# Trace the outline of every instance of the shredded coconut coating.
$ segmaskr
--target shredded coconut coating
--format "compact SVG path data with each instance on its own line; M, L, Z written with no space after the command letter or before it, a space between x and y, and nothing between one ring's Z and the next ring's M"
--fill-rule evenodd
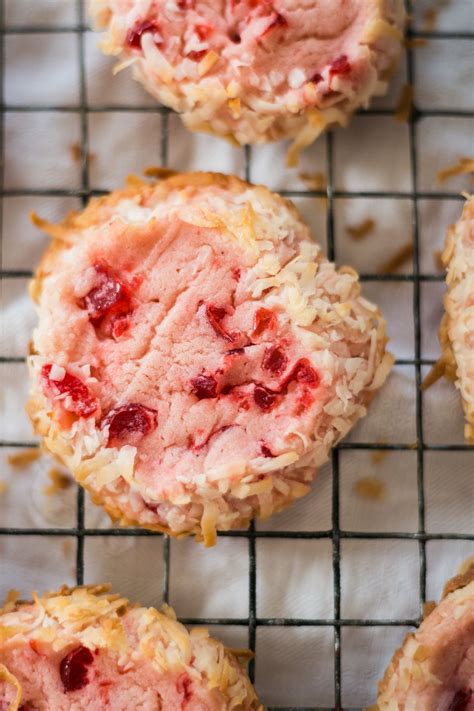
M465 438L468 442L474 444L474 197L469 197L465 204L460 220L449 229L442 258L447 271L446 281L448 290L444 300L445 312L440 329L440 337L443 353L440 364L446 375L454 381L461 394L466 419Z
M36 431L44 436L44 443L115 520L180 536L193 533L208 545L215 543L216 531L246 526L254 516L267 517L307 493L317 470L335 445L365 413L368 404L387 376L394 359L385 350L385 323L378 309L361 295L357 274L347 266L337 270L323 256L292 204L267 190L225 175L197 173L177 175L152 186L135 179L128 188L91 202L84 212L70 215L60 226L36 221L54 237L30 288L38 305L39 325L34 335L34 353L29 359L32 389L29 411ZM124 284L134 284L128 313L118 332L89 309L104 278L104 265Z
M206 628L196 628L189 631L177 621L172 609L165 604L161 611L129 604L128 600L108 592L109 585L62 588L41 597L34 594L34 602L17 601L14 593L0 612L0 707L6 711L28 710L41 711L100 711L105 708L121 711L263 711L245 670L245 663L251 655L247 650L229 650L210 636Z
M376 705L365 711L472 711L474 703L474 564L465 573L456 577L447 583L442 601L425 618L416 632L408 634L403 645L395 654L379 686L379 695Z
M163 104L179 112L188 129L221 135L239 144L260 143L286 137L295 138L288 157L290 164L295 164L300 150L309 145L328 127L339 124L344 126L356 108L367 106L372 95L383 95L399 58L405 14L402 0L314 0L303 3L292 0L222 0L218 2L187 0L91 0L90 11L97 27L105 30L101 46L104 52L120 58L116 72L132 64L135 77Z

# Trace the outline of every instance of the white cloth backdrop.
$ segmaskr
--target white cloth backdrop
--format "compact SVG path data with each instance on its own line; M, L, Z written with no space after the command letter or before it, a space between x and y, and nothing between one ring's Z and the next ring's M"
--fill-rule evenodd
M410 540L343 540L341 544L341 613L344 618L415 618L418 614L418 543ZM416 451L393 452L377 462L365 451L342 451L340 457L340 526L350 531L416 531L418 526ZM258 627L256 681L265 704L287 706L333 706L333 631L330 626L306 627ZM257 540L257 616L330 619L333 615L332 541L271 539ZM5 117L6 189L81 188L80 166L72 146L80 143L80 117L76 111L8 111ZM170 601L181 617L246 617L248 613L248 545L245 539L220 539L216 548L207 551L188 540L171 543ZM77 107L80 96L77 34L8 34L5 45L5 100L8 105ZM336 188L351 191L410 191L409 130L390 116L357 116L348 129L334 134L334 178ZM372 273L411 239L411 205L409 200L347 198L335 200L336 259ZM160 116L136 110L89 113L91 187L105 190L120 185L127 174L160 162ZM85 582L111 580L115 589L146 604L160 604L163 568L161 538L89 538L85 539ZM44 457L25 469L11 468L6 457L18 450L2 449L1 481L8 483L0 498L0 526L31 527L74 527L77 515L75 486L55 496L44 496L51 462ZM75 539L70 537L0 536L0 594L12 586L26 593L75 582ZM425 452L426 530L430 533L472 533L473 452ZM414 50L416 83L415 100L419 108L473 109L473 91L468 91L469 45L465 40L433 40ZM406 627L345 627L342 632L342 703L353 708L373 702L375 684ZM441 187L436 184L436 171L472 153L472 118L424 117L417 125L418 190L459 192L470 188L469 177L456 177ZM349 435L352 442L413 443L416 439L414 367L397 365L366 419ZM3 201L3 270L32 269L48 240L29 223L28 212L34 210L47 219L56 219L80 203L75 197L6 197ZM243 153L212 137L188 134L176 116L169 116L169 164L174 169L219 170L243 175ZM100 55L97 36L89 31L85 39L87 100L92 108L106 105L153 106L153 101L125 72L112 79L111 60ZM387 317L391 349L398 358L414 358L413 283L384 281L365 284L365 293L382 306ZM251 179L275 189L305 189L298 172L327 174L325 137L307 151L298 170L284 168L285 144L255 148L252 153ZM463 419L457 394L451 385L441 381L423 395L424 437L428 444L461 444ZM3 280L3 313L0 356L24 356L35 317L23 278ZM310 494L290 510L257 527L269 530L328 530L331 526L331 468L324 466ZM3 388L0 436L5 441L32 441L31 429L24 410L28 390L24 363L0 363ZM426 200L419 200L421 267L423 273L440 273L433 253L442 246L446 226L461 212L459 200ZM6 0L6 26L72 25L77 21L75 0ZM427 596L438 597L444 582L474 550L472 542L448 540L427 543ZM438 357L437 329L442 312L443 283L421 282L422 358ZM472 32L474 10L472 0L454 0L440 12L439 29ZM319 240L325 243L325 212L321 199L304 197L294 200ZM364 499L353 490L358 480L370 475L386 485L381 500ZM247 644L247 627L216 627L213 632L235 647ZM359 242L349 238L345 229L370 217L376 221L374 232ZM374 105L393 109L407 73L404 61L389 96ZM86 526L109 527L107 517L87 501ZM421 27L423 10L433 3L419 0L414 20ZM411 271L407 262L399 273Z

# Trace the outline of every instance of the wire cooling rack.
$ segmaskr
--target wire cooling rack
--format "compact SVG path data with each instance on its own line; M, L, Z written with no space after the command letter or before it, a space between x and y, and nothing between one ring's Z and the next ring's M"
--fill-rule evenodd
M433 540L474 540L474 533L428 533L425 528L425 453L429 451L450 452L470 449L462 444L429 444L425 442L423 413L422 368L435 362L422 357L422 320L420 302L422 282L443 282L443 275L423 272L420 265L419 201L458 200L460 210L462 197L452 192L428 192L418 190L417 122L424 117L472 117L474 112L436 109L420 111L414 106L409 123L409 146L412 189L408 191L373 191L359 192L336 190L334 178L334 142L332 134L328 134L326 144L328 173L326 190L282 190L282 194L289 197L325 197L327 201L327 241L329 258L334 260L336 248L334 202L336 198L381 198L410 201L413 242L413 268L411 273L395 274L366 273L361 275L362 282L391 281L413 284L414 358L397 359L397 364L414 367L416 386L416 443L343 442L332 451L332 524L330 529L321 531L284 531L260 530L253 526L247 531L232 531L218 534L222 538L237 538L247 540L249 565L248 582L249 605L247 616L240 618L189 618L182 620L189 624L230 625L248 629L248 646L255 651L257 629L263 627L330 627L333 631L334 663L334 708L343 709L341 702L341 632L346 627L403 626L419 625L426 596L426 542ZM73 33L77 39L77 57L80 81L80 100L78 106L8 105L3 101L3 76L2 81L2 197L71 196L78 198L85 204L91 195L103 193L90 187L89 115L95 112L146 112L161 116L160 156L163 167L168 164L169 132L169 111L165 107L89 105L87 100L85 58L85 33L89 31L83 1L71 0L77 13L77 23L65 26L4 26L5 9L2 1L2 59L6 35L49 33ZM383 450L400 452L414 449L417 453L418 530L414 532L364 532L344 530L340 524L340 452L346 450ZM418 543L419 575L419 616L413 619L345 619L341 617L341 541L350 540L410 540ZM326 539L332 543L333 589L333 616L327 619L257 617L257 579L258 571L256 547L258 539ZM13 112L77 112L80 118L80 133L81 188L77 189L4 189L4 115ZM66 536L76 540L75 575L78 585L84 581L84 547L86 539L95 537L162 536L148 531L131 529L107 529L86 527L84 492L79 488L77 492L77 521L75 526L67 528L42 528L0 527L0 536ZM427 32L408 30L408 39L439 39L453 42L474 39L474 34L455 32ZM168 602L170 585L170 540L163 536L163 599ZM0 273L4 281L31 277L31 271L23 269L5 269ZM415 80L413 48L407 48L407 79L411 85ZM244 147L245 178L252 178L252 148ZM35 442L15 441L1 441L0 446L24 448L37 446ZM393 115L391 109L371 109L361 114L378 116ZM0 363L23 363L24 357L1 355ZM297 711L297 706L278 706L279 711ZM308 706L298 711L317 711L318 706ZM254 678L254 662L250 662L250 676Z

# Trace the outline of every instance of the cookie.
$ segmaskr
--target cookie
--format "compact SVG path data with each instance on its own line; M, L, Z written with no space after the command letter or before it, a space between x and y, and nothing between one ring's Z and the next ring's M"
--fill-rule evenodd
M380 684L377 703L370 711L432 711L436 709L451 711L471 711L474 707L474 564L464 574L458 576L447 584L442 601L425 617L418 631L408 634L403 645L396 653Z
M330 450L365 412L370 400L386 378L394 358L385 351L385 324L378 309L361 295L357 274L350 268L337 269L323 255L291 203L265 189L222 174L180 174L156 184L136 184L91 202L84 212L71 215L60 225L43 225L54 237L31 286L38 304L39 320L29 361L32 389L29 411L36 430L46 445L115 520L179 535L193 533L212 545L217 531L246 526L254 516L266 517L307 493L318 467L327 460Z
M327 127L346 124L351 114L360 106L367 106L370 98L384 93L400 52L404 19L403 1L396 0L313 0L302 4L293 0L232 0L228 2L198 2L194 0L147 0L92 0L91 10L96 26L105 30L102 46L103 51L119 58L117 69L132 66L135 77L163 104L180 113L185 124L191 130L208 132L228 138L239 144L254 144L287 137L295 139L289 154L289 164L295 164L300 150L314 141Z
M425 382L425 388L444 375L454 382L461 395L466 421L464 432L467 443L474 443L474 268L474 197L469 197L465 204L461 218L449 228L442 260L447 270L446 282L448 290L444 298L445 314L440 325L440 337L442 356L429 374Z
M0 612L0 708L4 711L101 711L108 708L117 711L263 711L242 664L249 655L244 651L233 653L211 637L205 628L188 630L178 622L171 608L164 606L162 611L129 604L128 600L108 592L108 586L66 588L40 597L34 595L34 602L9 601Z

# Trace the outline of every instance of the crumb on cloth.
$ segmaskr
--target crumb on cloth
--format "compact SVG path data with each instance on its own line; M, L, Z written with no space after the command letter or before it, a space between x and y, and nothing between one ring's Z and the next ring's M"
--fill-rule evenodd
M73 543L71 539L67 537L62 543L62 548L64 556L67 558L73 550Z
M71 157L74 162L81 162L82 158L82 148L80 143L76 142L70 145L70 153ZM87 156L89 161L95 160L96 154L92 152L88 152Z
M398 122L407 123L409 120L412 112L414 89L412 84L406 84L402 87L394 116Z
M52 496L58 493L71 487L73 481L70 476L58 469L53 468L48 472L48 476L51 482L49 485L44 488L43 493L48 496Z
M40 458L41 452L39 448L33 448L29 449L22 450L13 454L8 455L7 459L9 464L14 467L21 468L26 467L30 465L35 461Z
M404 43L403 41L404 46L408 49L414 49L423 47L427 45L428 41L426 38L422 38L419 37L415 38L405 38Z
M346 231L351 238L355 240L359 240L364 238L372 232L376 224L374 220L370 218L365 219L365 220L358 224L346 227Z
M378 270L379 274L391 274L406 263L413 255L413 244L410 240L410 242L400 247L398 251L382 264Z
M437 183L440 184L453 177L460 175L474 173L474 158L466 157L464 156L459 158L458 162L441 170L437 174Z
M425 9L423 16L423 29L426 31L432 31L436 28L439 9L432 7Z
M0 480L0 495L5 494L8 489L8 482L4 481L5 480Z
M379 450L375 450L371 452L370 456L372 463L376 465L381 463L390 453L390 450L381 449ZM377 444L387 444L381 442Z
M147 177L155 178L160 180L168 178L176 175L176 171L166 167L156 166L149 166L143 170L143 174Z
M427 32L431 32L436 30L438 25L439 14L442 9L446 7L450 4L450 0L434 0L429 8L425 9L422 15L423 24L422 29Z
M318 172L312 173L302 172L298 174L299 179L304 183L308 190L315 191L326 191L327 186L327 182L325 174ZM317 197L316 200L325 208L327 203L327 199L324 195L324 197Z
M355 484L354 487L355 492L362 498L373 500L380 500L384 498L386 489L385 483L383 481L372 476L360 478Z
M433 259L436 266L440 269L444 270L445 266L442 259L443 250L434 250L433 255Z
M322 172L309 173L305 172L300 172L298 176L308 189L316 191L325 190L327 186L326 177Z

